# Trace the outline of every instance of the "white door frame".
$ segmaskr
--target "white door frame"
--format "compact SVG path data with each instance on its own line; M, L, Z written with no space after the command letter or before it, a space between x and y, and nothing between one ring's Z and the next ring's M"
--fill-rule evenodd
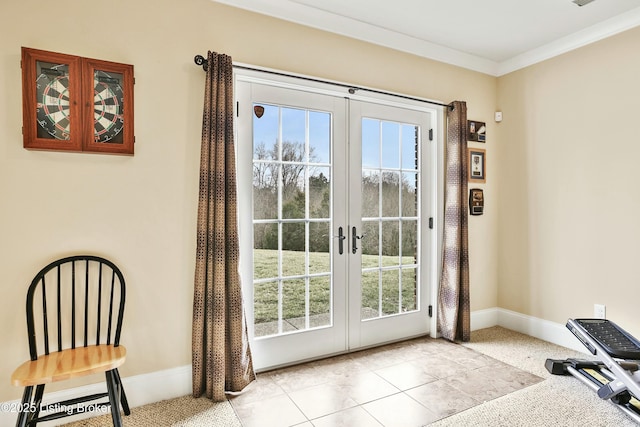
M426 99L422 102L418 100L399 98L391 94L387 95L377 92L358 91L350 93L343 83L322 82L316 79L303 76L287 76L281 71L264 69L264 72L254 67L238 64L234 71L236 86L238 82L247 82L339 97L349 99L427 112L431 114L431 127L433 134L433 141L423 146L429 164L422 166L424 173L428 173L431 186L423 190L422 197L426 199L428 211L424 210L420 213L433 219L433 229L422 227L422 249L427 255L422 270L422 280L428 280L427 290L432 311L432 316L429 322L429 335L434 338L438 336L437 329L437 313L438 287L440 276L442 257L441 253L443 229L444 177L444 144L445 114L443 107L432 104ZM244 301L249 301L252 294L247 292L247 285L253 282L253 269L251 263L253 234L252 215L239 215L239 232L241 253L239 270L244 289ZM252 192L245 190L252 188L250 172L243 173L242 166L238 170L238 204L240 212L252 212ZM252 157L252 150L240 149L236 142L236 158L239 165L246 165L247 155ZM296 362L294 360L282 362L269 361L262 366L256 365L256 371ZM244 304L248 319L253 319L253 304ZM308 359L318 358L312 354L317 349L309 348ZM253 341L253 324L247 324L251 338ZM345 241L345 251L350 249L350 242ZM297 338L292 338L296 345L304 345L302 341L297 342ZM238 126L235 126L236 141L238 141ZM345 230L348 239L350 230ZM236 89L236 99L240 95Z

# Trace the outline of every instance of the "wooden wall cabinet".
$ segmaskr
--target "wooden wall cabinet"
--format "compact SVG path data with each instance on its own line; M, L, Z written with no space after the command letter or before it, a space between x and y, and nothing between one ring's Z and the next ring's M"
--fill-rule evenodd
M80 151L125 154L134 154L133 86L134 82L132 65L111 62L22 47L23 128L23 142L26 149Z

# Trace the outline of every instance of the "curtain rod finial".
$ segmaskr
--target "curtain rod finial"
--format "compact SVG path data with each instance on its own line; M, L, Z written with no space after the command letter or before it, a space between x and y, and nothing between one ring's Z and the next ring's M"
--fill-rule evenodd
M195 64L196 64L203 67L204 70L207 71L208 65L208 61L201 55L196 55L194 58L194 60Z

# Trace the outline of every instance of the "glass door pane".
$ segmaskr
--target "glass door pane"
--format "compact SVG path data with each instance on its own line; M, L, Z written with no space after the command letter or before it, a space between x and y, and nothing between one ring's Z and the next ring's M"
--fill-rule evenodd
M417 273L419 256L416 237L420 231L417 214L418 196L420 174L418 158L420 127L413 125L362 117L362 180L361 184L362 198L362 256L361 307L362 319L372 319L416 310L418 298Z
M331 113L255 102L252 109L262 113L253 115L253 152L254 308L256 313L265 313L254 318L256 337L282 334L331 325L331 264L330 260L331 234L330 202L331 198L331 165L330 161Z

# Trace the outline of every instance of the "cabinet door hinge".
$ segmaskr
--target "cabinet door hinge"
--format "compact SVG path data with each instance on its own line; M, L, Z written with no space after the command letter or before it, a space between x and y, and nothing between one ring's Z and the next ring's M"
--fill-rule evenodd
M433 229L434 225L434 222L433 217L430 217L429 220L429 229Z
M429 141L433 141L433 129L429 129Z
M429 317L433 317L433 307L434 306L430 305L428 307L428 313Z

